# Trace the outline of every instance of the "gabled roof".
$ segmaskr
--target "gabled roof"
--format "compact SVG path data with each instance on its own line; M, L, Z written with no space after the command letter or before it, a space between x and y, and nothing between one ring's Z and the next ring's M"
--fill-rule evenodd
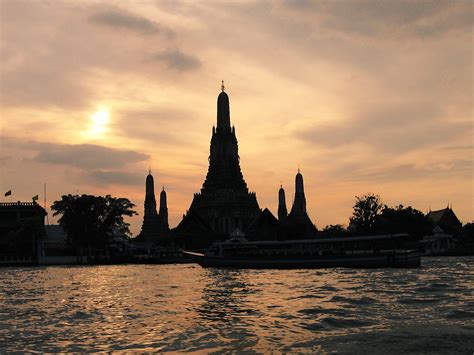
M451 208L447 207L447 208L439 210L434 211L430 211L427 215L427 218L431 220L433 224L437 225L448 222L457 224L461 224L461 223Z
M292 214L290 213L286 219L285 223L290 233L303 236L313 236L317 233L317 229L307 214L307 213L302 214L304 215Z
M432 211L430 211L427 215L427 216L432 222L436 224L437 223L441 220L445 213L447 209L448 208L440 210Z
M252 229L261 225L266 222L270 222L269 223L277 226L279 223L278 219L274 216L268 208L265 208L264 210L260 212L260 213L249 226L246 230L252 230Z
M199 233L206 232L213 233L211 228L195 211L190 211L176 227L174 231L179 233L186 232Z

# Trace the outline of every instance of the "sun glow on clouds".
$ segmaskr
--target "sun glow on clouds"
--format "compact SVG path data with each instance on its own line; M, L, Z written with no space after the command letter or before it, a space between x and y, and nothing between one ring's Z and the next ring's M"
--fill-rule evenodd
M104 137L107 132L107 127L110 122L110 114L108 108L101 108L90 116L89 125L88 129L85 134L85 138L97 139L105 138Z
M472 65L472 26L470 2L385 2L379 7L377 1L324 3L296 1L234 2L140 2L134 1L54 2L54 9L46 1L0 1L2 11L1 52L0 134L17 138L19 149L0 143L0 186L24 192L23 200L35 195L38 181L55 182L56 194L49 193L52 200L72 191L71 182L82 191L132 198L140 215L131 219L133 233L140 232L145 178L151 163L156 186L167 185L171 225L176 225L205 178L212 126L216 118L216 101L222 78L230 95L231 123L236 127L243 174L251 190L256 192L261 207L270 207L276 214L278 183L282 180L290 207L296 169L300 163L305 180L309 213L319 228L327 224L348 223L354 196L368 192L379 193L389 205L410 204L419 209L444 207L448 201L453 203L457 215L465 222L472 219ZM31 139L30 150L51 148L43 143L65 144L77 154L76 145L93 145L93 149L126 149L151 157L94 168L95 180L71 162L59 155L52 165L49 149L40 156L46 160L29 159L37 154L22 147ZM131 185L132 175L143 173L142 183ZM42 169L43 175L20 173ZM44 87L44 77L57 78Z

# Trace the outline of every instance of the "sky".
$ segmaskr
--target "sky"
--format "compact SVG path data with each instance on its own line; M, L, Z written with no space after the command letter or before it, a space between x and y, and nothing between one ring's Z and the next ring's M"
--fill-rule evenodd
M65 194L90 194L126 197L136 204L139 215L128 220L135 236L142 224L146 174L151 167L157 190L166 187L171 227L177 225L190 205L194 193L199 191L206 175L212 126L216 124L216 99L223 79L230 99L231 124L235 125L243 174L250 190L256 192L259 205L276 214L280 182L286 190L288 206L292 202L295 175L299 166L304 177L308 212L318 229L330 224L348 224L355 196L377 193L387 205L410 205L422 211L441 209L450 204L463 223L473 221L473 2L457 0L449 1L305 1L234 1L124 0L118 1L0 0L0 176L1 200L10 201L2 192L12 189L12 201L29 201L36 193L43 204L43 186L47 183L47 206Z

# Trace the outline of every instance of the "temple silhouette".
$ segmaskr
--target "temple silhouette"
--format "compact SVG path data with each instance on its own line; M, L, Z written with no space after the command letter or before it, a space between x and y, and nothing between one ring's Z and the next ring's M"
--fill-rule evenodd
M295 179L295 192L293 205L288 215L283 222L283 224L287 231L287 234L299 238L306 238L314 236L316 234L317 230L315 226L310 219L307 213L303 177L299 169ZM278 211L286 211L286 206L282 206ZM284 190L283 192L283 203L284 201Z
M160 199L159 212L157 213L154 189L154 179L151 173L151 168L148 175L146 178L146 190L144 206L144 217L141 231L136 240L138 241L150 243L164 241L170 234L168 219L167 197L164 188L164 186L160 194Z
M295 183L295 197L289 215L286 208L285 193L282 186L279 191L278 219L267 209L261 210L254 192L249 191L241 170L235 126L231 126L229 97L222 82L221 90L217 99L217 125L212 127L212 135L210 144L209 167L205 180L200 191L195 193L191 204L180 223L173 229L169 230L166 200L166 193L163 189L160 195L160 211L156 213L156 202L154 192L154 181L150 171L146 179L146 188L143 225L137 240L143 242L200 248L207 247L214 241L227 239L231 237L244 237L251 240L274 240L308 238L315 237L317 230L307 214L303 178L298 168Z

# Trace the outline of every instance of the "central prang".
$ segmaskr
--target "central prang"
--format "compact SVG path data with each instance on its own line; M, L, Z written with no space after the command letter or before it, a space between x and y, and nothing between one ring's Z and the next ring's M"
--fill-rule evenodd
M235 129L230 122L230 110L229 99L223 83L217 101L217 125L212 128L208 171L200 192L194 194L191 205L176 228L169 230L166 194L163 190L160 196L160 213L157 214L153 183L153 178L150 173L146 181L145 213L142 230L138 240L158 245L176 248L205 249L215 241L229 239L229 237L244 237L249 240L282 240L312 238L316 236L317 230L307 213L303 181L303 177L299 170L295 180L295 195L290 213L286 209L285 192L281 186L279 193L278 220L267 207L262 211L259 207L255 193L249 191L240 168L240 160Z
M231 127L230 118L229 98L222 84L222 91L217 98L217 126L213 127L210 147L209 166L208 172L200 193L195 194L190 207L177 229L186 225L191 229L198 230L209 229L205 238L208 239L212 233L217 238L241 233L253 222L260 212L255 193L249 193L247 186L241 171L238 152L238 144L234 127Z

